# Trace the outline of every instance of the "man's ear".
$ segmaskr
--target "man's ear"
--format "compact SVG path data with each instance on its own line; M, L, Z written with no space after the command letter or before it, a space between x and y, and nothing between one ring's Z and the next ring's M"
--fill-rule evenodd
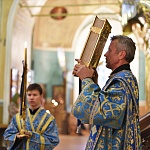
M120 59L124 59L126 55L126 51L124 50L123 50L119 52L119 57Z

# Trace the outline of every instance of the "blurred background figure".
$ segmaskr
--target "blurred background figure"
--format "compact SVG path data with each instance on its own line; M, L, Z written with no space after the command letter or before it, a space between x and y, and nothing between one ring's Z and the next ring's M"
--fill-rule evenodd
M45 106L46 99L44 98L42 98L41 101L41 107L44 108Z
M19 112L19 106L20 100L20 96L17 92L13 97L10 103L8 108L9 114L9 122L11 122L12 117L17 113Z

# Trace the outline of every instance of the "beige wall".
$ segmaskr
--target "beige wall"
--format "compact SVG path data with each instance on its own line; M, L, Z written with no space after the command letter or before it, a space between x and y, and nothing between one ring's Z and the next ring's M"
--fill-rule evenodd
M5 69L4 70L5 62L5 61L6 43L5 45L6 41L6 32L7 20L10 8L13 1L14 0L2 0L0 1L1 13L0 11L1 15L0 13L1 18L0 25L1 29L0 27L0 34L1 32L0 37L0 100L3 100L4 87L4 83ZM1 123L1 119L0 121Z
M4 106L3 107L4 101L4 85L5 87L4 83L6 74L5 71L5 65L6 49L6 39L7 41L6 35L7 21L9 13L10 8L13 1L11 0L1 0L0 3L0 20L1 18L0 23L0 114L3 114ZM3 123L3 115L1 115L0 118L0 123Z

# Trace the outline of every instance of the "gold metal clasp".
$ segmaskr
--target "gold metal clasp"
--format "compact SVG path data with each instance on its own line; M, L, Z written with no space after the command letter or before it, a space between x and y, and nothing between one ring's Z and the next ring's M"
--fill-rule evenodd
M91 31L97 34L101 34L102 29L94 26L93 25L90 29Z

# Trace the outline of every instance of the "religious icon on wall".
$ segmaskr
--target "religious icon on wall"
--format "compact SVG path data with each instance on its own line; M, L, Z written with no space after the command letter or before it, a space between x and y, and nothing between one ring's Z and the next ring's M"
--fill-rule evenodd
M52 98L57 102L59 103L57 104L64 104L65 102L65 89L63 85L54 85L53 88Z

